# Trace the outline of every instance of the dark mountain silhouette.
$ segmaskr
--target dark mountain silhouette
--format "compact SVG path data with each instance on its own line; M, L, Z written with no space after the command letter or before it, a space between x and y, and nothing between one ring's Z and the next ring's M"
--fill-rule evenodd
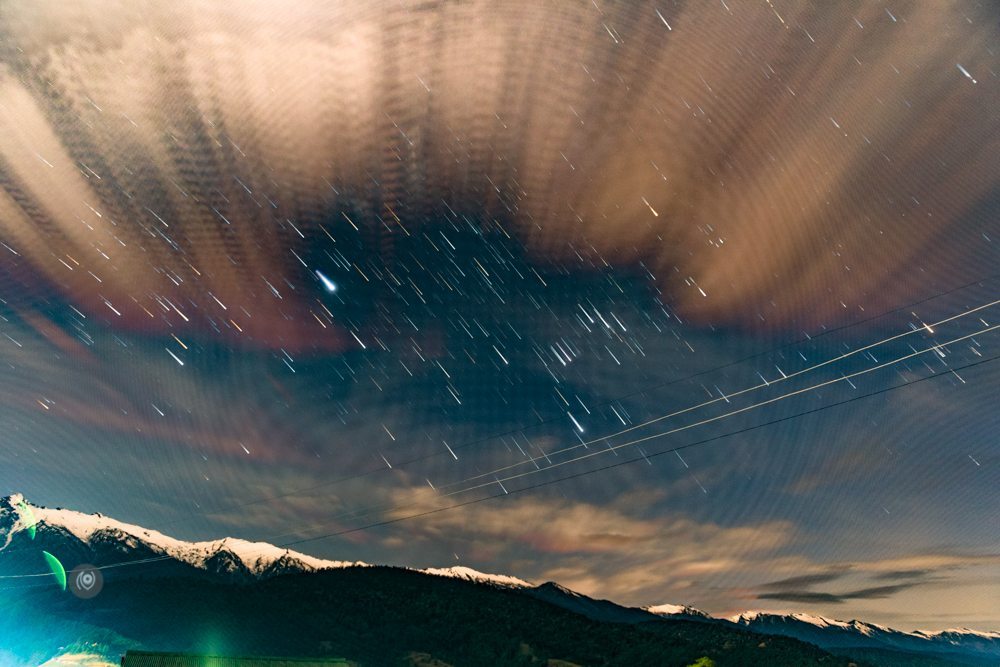
M362 665L690 665L705 657L718 665L996 665L1000 660L1000 635L959 630L933 634L906 633L856 621L846 623L807 615L745 614L730 620L714 618L690 607L667 605L638 609L586 597L551 581L537 586L513 577L483 574L467 568L422 571L321 560L270 545L230 539L191 544L99 515L29 506L17 495L0 500L0 575L5 576L0 625L6 631L0 665L37 665L62 654L101 656L112 665L126 649L260 655L345 656ZM59 588L45 572L42 548L60 558L68 569L83 561L103 567L104 589L94 599L82 600Z

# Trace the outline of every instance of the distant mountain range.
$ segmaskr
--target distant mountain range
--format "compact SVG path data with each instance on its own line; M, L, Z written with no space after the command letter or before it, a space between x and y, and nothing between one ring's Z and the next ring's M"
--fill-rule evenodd
M128 561L172 562L185 564L207 573L238 580L249 580L267 578L282 574L307 572L346 567L368 567L369 563L321 559L263 542L251 542L229 537L205 542L187 542L167 536L159 532L119 521L100 514L88 514L61 508L52 509L29 504L20 493L0 498L0 552L33 523L45 538L52 537L70 547L69 552L75 554L81 551L93 553L98 559L85 562L113 562L113 557L129 556ZM511 576L486 574L465 566L419 570L428 574L515 587L532 587L529 582Z
M1000 665L1000 633L958 629L932 633L901 631L859 621L842 621L804 614L745 613L724 620L690 607L664 604L638 609L588 597L551 582L536 585L512 576L483 573L464 567L411 570L320 559L269 544L229 538L203 542L187 542L103 516L35 506L17 494L0 499L0 597L0 665L37 665L61 655L60 664L117 664L117 656L127 648L205 650L204 628L224 627L213 641L231 651L346 655L365 664L631 664L690 664L705 656L717 664ZM59 590L43 572L42 549L58 557L68 569L83 561L104 567L105 590L93 600L79 600ZM510 653L509 658L490 663L490 650ZM260 621L277 613L281 619L261 628Z

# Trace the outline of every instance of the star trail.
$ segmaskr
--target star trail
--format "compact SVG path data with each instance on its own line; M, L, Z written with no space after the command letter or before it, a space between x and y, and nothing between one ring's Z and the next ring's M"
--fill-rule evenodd
M988 3L821 5L799 2L303 2L285 7L267 3L7 3L0 17L0 482L34 502L97 511L193 540L231 536L307 547L319 557L424 567L460 564L540 581L554 579L587 594L639 605L682 603L723 614L752 608L833 613L909 627L999 627L1000 446L995 396L1000 384L1000 99L997 9ZM899 571L911 572L884 594L846 598L827 585L865 592ZM776 590L773 582L802 579L802 590Z

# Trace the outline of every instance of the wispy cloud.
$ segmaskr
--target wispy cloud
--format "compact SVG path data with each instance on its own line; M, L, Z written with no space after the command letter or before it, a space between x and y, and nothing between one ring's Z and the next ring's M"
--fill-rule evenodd
M779 580L762 585L762 588L773 589L794 589L800 587L809 587L816 584L827 583L842 578L846 572L846 568L839 571L802 575L790 577Z
M416 519L408 528L414 541L455 541L457 535L485 562L525 561L528 569L517 574L535 580L554 580L584 593L633 600L673 588L689 588L693 582L724 573L778 560L792 566L788 559L775 557L777 549L789 544L793 533L791 524L779 521L733 526L700 521L676 512L656 512L654 517L646 515L662 496L656 492L626 494L604 506L565 498L525 496L493 503L469 506L458 512L443 512ZM415 491L426 509L436 507L441 501L429 488ZM416 512L412 504L389 515L397 518ZM398 492L399 502L413 503L414 492Z
M871 587L838 593L804 590L779 590L774 592L762 593L756 597L761 600L781 600L793 602L808 602L838 604L851 600L858 600L881 599L889 597L898 592L920 585L921 581L902 584L885 586Z
M853 600L872 600L885 599L913 588L941 583L961 570L1000 562L998 558L980 554L955 554L915 555L900 559L880 560L839 564L824 571L788 577L759 585L756 600L776 600L799 603L841 604ZM822 585L849 580L873 585L851 587L841 586L841 590L817 590ZM925 567L900 567L900 563L924 563Z
M123 326L164 331L186 324L176 312L159 312L154 294L214 316L222 335L277 347L342 349L354 340L278 277L297 264L285 248L302 239L284 220L310 225L343 209L368 211L356 224L379 230L378 211L389 200L401 215L451 201L458 208L511 217L533 252L557 259L585 250L618 265L645 258L678 309L706 323L767 321L822 320L853 304L872 305L966 268L958 239L974 230L965 218L995 190L993 127L986 119L997 103L996 89L972 83L953 67L956 61L986 80L995 24L987 12L935 3L916 3L891 21L879 7L860 8L849 21L837 4L785 6L780 24L768 11L723 12L715 5L696 2L674 12L677 29L666 40L650 6L628 2L568 20L565 7L516 0L503 12L487 1L420 9L449 37L450 49L435 52L426 41L426 23L407 14L310 1L280 11L257 1L233 10L220 3L176 2L138 13L128 2L12 3L1 8L5 65L0 71L2 158L6 180L0 191L0 231L23 260L17 274L27 283L47 280L88 312L104 314L112 304ZM402 133L414 151L383 175L371 157L396 150ZM611 55L602 25L631 25L632 37ZM816 48L791 26L823 25L821 40L837 48ZM932 248L939 260L913 272L911 262ZM760 76L761 62L782 62L781 72ZM871 275L906 275L871 289ZM837 252L824 251L836 228ZM434 114L422 106L433 90ZM469 155L456 168L455 150ZM853 58L866 54L861 74ZM633 82L621 73L642 72Z

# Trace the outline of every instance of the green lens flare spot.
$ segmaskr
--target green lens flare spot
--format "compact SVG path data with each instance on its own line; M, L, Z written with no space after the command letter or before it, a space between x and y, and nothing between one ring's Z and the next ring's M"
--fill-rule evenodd
M67 586L67 578L65 568L57 558L48 552L43 550L42 553L52 573L61 589L65 591Z

